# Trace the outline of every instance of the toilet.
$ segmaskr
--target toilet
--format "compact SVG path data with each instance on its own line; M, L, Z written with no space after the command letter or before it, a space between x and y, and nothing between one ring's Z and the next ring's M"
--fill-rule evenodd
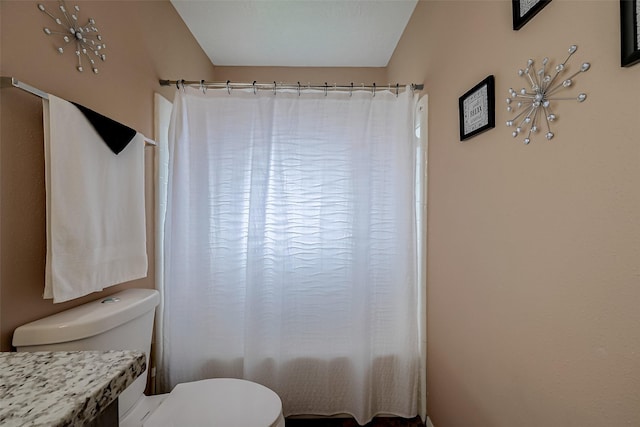
M209 426L232 427L285 427L281 400L275 392L259 384L247 380L225 378L209 379L179 384L170 393L151 396L144 395L147 377L147 370L118 397L119 423L120 427ZM18 351L130 350L145 351L148 366L155 309L159 302L159 291L146 289L128 289L112 295L18 327L13 334L13 344Z

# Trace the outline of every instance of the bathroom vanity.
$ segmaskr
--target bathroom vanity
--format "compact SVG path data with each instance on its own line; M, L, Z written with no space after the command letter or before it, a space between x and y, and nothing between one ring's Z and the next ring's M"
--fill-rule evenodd
M136 351L54 351L50 352L0 352L0 425L7 427L27 425L32 426L109 426L118 425L118 410L117 401L118 395L145 371L146 365L145 353Z

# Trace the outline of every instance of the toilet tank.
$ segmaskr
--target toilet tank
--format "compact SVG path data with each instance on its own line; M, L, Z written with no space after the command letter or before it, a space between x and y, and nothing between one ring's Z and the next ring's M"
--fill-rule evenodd
M157 290L143 289L128 289L117 293L21 326L14 331L13 346L19 351L64 351L87 350L138 350L146 353L148 367L155 309L159 302L159 294ZM143 394L146 384L146 371L120 395L118 403L120 418L125 414Z

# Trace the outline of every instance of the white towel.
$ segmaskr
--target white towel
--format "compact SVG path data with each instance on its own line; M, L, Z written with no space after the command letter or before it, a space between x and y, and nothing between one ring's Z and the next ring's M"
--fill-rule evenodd
M118 156L112 152L77 107L62 99L49 95L49 100L43 100L44 123L47 226L47 250L44 299L52 298L57 303L80 297L116 284L147 276L147 265L144 190L144 138L139 132Z

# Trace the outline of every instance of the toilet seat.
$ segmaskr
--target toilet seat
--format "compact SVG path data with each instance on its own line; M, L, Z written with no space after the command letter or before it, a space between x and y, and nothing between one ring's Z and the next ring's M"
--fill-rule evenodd
M244 380L223 378L224 379L210 379L180 384L176 386L144 423L144 427L156 427L185 426L196 427L200 426L223 427L284 427L284 419L282 413L282 403L277 394L268 388L256 383Z

